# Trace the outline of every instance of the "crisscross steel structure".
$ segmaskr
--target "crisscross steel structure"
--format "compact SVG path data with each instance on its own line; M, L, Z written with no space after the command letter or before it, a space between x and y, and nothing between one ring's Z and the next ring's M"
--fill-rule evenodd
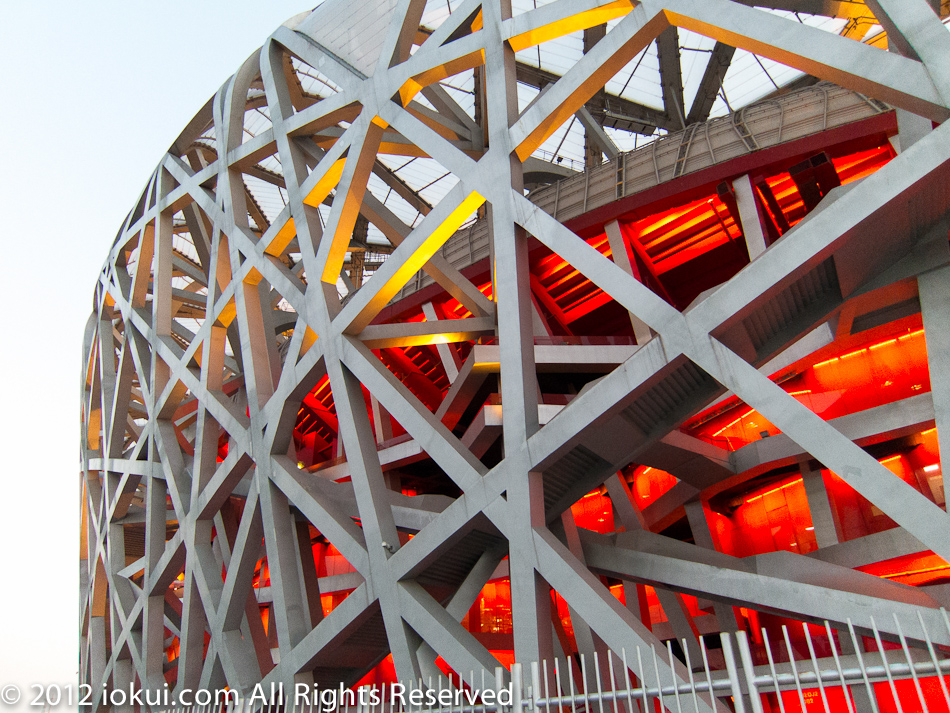
M941 452L950 451L950 252L946 220L950 196L950 34L926 0L761 3L849 20L839 35L751 4L726 0L558 0L514 13L506 0L463 0L427 26L421 0L327 1L276 30L205 106L165 155L120 230L99 276L83 355L83 553L81 678L98 686L250 689L259 682L354 684L390 655L397 678L417 681L446 666L474 685L497 667L499 650L525 662L600 650L628 651L741 627L739 609L858 630L896 637L894 612L913 646L924 621L939 646L950 645L938 606L950 599L940 586L913 588L854 568L924 552L938 571L950 560L950 523L936 465L903 479L881 461L880 443L910 449L934 429ZM612 131L682 131L668 179L651 147L656 191L680 192L725 181L709 218L724 248L741 256L718 273L702 270L678 293L630 227L651 210L623 180L635 156L614 150ZM737 48L824 79L824 120L808 148L786 128L768 151L748 112L725 120L742 156L725 155L704 123ZM897 350L920 323L930 388L830 419L783 387L782 379L861 345L862 328ZM724 546L714 510L745 487L785 488L790 473L802 480L817 548L807 556L788 549L740 557ZM793 221L756 177L768 164L840 145L867 151L878 134L882 164L837 188L820 183ZM597 165L616 194L575 201L576 217L557 220L560 167L536 152L576 115L588 138L587 186ZM608 82L656 42L664 108L611 99ZM772 432L740 448L700 433L697 417L737 403L768 420ZM692 108L684 107L676 31L698 33L717 41ZM848 538L821 471L830 471L890 526ZM523 53L570 36L584 36L584 52L561 77L526 71ZM510 614L493 639L465 618L490 581L510 586ZM432 161L450 187L431 201L386 163L393 155ZM606 502L615 527L592 532L576 521L577 503L592 491ZM598 300L572 315L548 279L560 268ZM660 469L676 480L660 499L640 508L632 488ZM449 261L445 248L487 228L489 255ZM462 74L472 78L472 108L439 83ZM645 678L685 682L687 667L662 661ZM834 125L833 102L865 112L843 129ZM690 167L704 134L713 178ZM796 96L778 93L768 101L790 116ZM650 615L645 587L658 596L664 621ZM518 82L544 89L519 106ZM369 225L391 243L385 247L366 242ZM262 185L283 200L272 210L264 205ZM543 273L539 253L560 265ZM820 156L805 168L822 177ZM595 321L623 328L606 335Z

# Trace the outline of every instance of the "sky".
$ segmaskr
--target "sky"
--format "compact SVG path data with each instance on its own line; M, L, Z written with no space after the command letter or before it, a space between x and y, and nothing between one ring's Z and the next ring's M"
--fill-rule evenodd
M5 2L0 31L0 66L6 105L0 117L0 280L0 443L0 550L2 561L0 595L0 686L19 685L23 694L19 707L0 707L0 711L41 709L25 707L30 684L75 684L78 669L79 595L79 441L81 349L98 272L118 229L164 153L191 117L273 30L295 14L310 9L316 0L250 0L66 1Z

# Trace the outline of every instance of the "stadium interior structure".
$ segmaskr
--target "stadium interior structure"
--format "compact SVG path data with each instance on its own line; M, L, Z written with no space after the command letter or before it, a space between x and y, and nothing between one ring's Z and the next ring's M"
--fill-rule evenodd
M818 656L853 655L848 623L869 657L903 644L921 652L924 622L941 652L950 645L941 607L950 605L950 521L939 453L950 449L950 128L950 37L946 6L921 0L644 0L365 0L328 0L279 27L193 119L159 163L112 245L96 286L83 360L81 679L93 685L237 689L273 681L355 685L449 675L471 686L503 665L657 646L697 662L701 635L713 668L723 666L717 633L748 631L756 665L787 662L806 648L801 621L814 626ZM685 680L686 664L659 662L654 681ZM934 710L944 710L936 678L923 680ZM705 709L730 710L723 698Z

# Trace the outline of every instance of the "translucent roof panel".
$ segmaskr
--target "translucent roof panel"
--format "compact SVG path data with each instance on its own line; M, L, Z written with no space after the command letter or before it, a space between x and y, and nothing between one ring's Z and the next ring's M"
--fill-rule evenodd
M421 25L430 30L435 30L462 4L462 0L428 0L421 19Z
M659 62L655 43L651 43L605 85L605 89L608 93L657 109L663 109L662 91L660 81Z
M452 76L440 82L440 86L447 91L454 101L465 111L471 116L474 116L475 97L474 86L474 71L468 70Z
M678 33L680 48L680 58L684 92L684 103L688 114L688 108L692 106L704 75L713 49L716 45L716 41L703 35L680 29Z

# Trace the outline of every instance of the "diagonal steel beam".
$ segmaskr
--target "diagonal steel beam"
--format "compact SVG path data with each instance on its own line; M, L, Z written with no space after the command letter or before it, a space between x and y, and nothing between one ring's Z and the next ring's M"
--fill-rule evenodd
M686 124L689 125L706 121L722 86L723 81L728 70L736 49L718 40L710 55L705 71L686 119Z

